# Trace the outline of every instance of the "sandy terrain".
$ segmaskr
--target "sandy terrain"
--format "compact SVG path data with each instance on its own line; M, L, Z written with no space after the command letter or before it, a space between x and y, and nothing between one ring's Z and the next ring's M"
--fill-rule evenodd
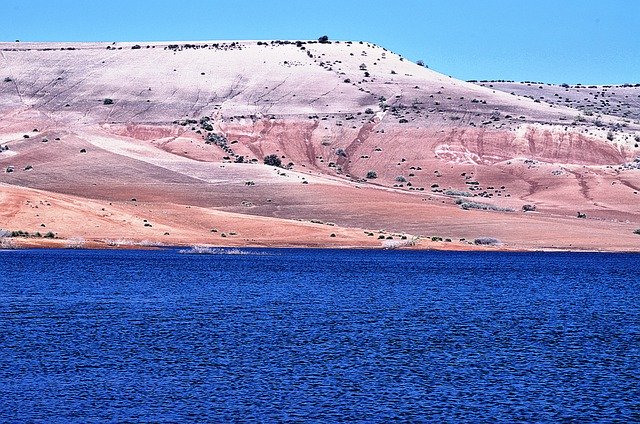
M640 87L596 88L484 82L476 84L455 80L412 63L381 47L360 42L206 42L86 44L0 43L0 229L31 234L2 238L4 245L91 247L178 245L354 247L397 247L437 249L548 249L640 251L640 181L640 123L638 119ZM485 236L499 240L498 246L476 246L472 241ZM263 158L275 154L283 167L264 165ZM601 105L578 99L596 91ZM523 205L535 206L535 211L523 212Z

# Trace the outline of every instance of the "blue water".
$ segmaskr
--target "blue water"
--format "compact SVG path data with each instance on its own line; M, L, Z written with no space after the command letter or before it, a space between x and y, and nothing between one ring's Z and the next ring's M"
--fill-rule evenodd
M40 250L0 252L0 422L349 422L457 422L640 421L640 255L556 253L476 253L308 250L248 250L252 255L184 255L175 250L153 251L100 251Z

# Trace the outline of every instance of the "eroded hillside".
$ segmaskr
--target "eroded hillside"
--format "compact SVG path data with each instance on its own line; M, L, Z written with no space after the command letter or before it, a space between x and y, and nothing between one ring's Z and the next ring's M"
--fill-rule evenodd
M640 237L632 232L640 226L640 157L637 102L628 101L623 112L602 108L589 112L571 101L548 101L549 93L539 96L488 83L484 87L447 77L415 64L379 46L357 42L250 41L149 44L0 44L0 166L0 228L53 234L53 244L72 238L94 246L114 243L339 246L394 246L414 243L426 248L470 248L475 238L496 237L507 248L551 248L633 250L640 248ZM40 243L32 237L17 237L15 242Z

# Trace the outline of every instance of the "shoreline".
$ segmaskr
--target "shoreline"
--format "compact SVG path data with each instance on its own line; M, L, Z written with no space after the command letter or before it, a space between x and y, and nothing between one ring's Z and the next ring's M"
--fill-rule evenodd
M315 243L309 244L302 243L298 244L284 243L233 245L228 245L201 243L167 244L154 243L144 244L139 241L132 240L128 243L112 245L96 240L89 240L78 246L68 246L69 240L61 239L54 239L45 241L33 242L18 242L9 246L0 246L0 251L37 250L163 250L189 249L196 247L202 247L212 249L276 249L280 250L295 249L324 250L371 250L375 251L394 250L417 251L466 252L543 253L603 253L626 254L640 254L640 250L620 250L601 248L592 248L588 249L552 247L531 248L515 246L501 245L492 246L469 244L432 242L425 239L423 243L417 242L413 245L390 247L370 245L336 245ZM442 245L426 245L437 243Z

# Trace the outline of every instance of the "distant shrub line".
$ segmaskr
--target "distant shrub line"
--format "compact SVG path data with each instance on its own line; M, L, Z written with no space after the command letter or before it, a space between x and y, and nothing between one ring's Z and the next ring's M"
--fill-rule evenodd
M467 210L472 209L505 212L514 212L514 209L506 207L501 207L496 205L485 203L466 200L459 198L454 202L458 205L463 209Z

